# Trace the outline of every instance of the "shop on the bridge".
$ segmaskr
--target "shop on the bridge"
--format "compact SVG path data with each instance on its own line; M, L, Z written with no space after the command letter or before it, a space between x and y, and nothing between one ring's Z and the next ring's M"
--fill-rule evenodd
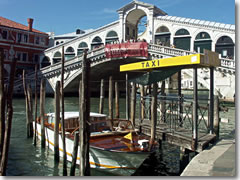
M168 28L164 26L159 27L156 31L155 36L155 44L157 44L165 46L170 46L170 38L171 34Z
M174 46L177 48L190 51L191 37L189 32L185 29L180 29L175 33L174 42Z
M194 43L194 50L199 53L203 53L204 49L211 50L212 42L210 35L206 32L200 32L196 37Z
M230 58L231 60L234 56L234 46L235 46L231 38L227 36L223 36L219 38L216 43L215 50L217 52L220 54L221 54L221 56L225 58Z

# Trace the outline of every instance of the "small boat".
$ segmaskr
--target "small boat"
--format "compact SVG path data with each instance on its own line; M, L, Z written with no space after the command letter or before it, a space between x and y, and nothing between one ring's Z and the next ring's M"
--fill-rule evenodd
M127 176L133 174L136 170L150 154L156 149L157 143L155 142L150 150L149 143L150 137L142 134L139 134L137 130L135 130L131 122L127 120L121 119L114 119L112 120L108 119L106 115L90 112L90 133L91 131L90 140L90 155L90 167L95 168L99 170L103 170L106 172L110 172L114 174ZM79 124L78 120L79 116L79 112L65 112L64 117L66 140L66 144L67 160L71 162L72 160L72 156L74 140L74 132L79 129ZM45 132L46 142L50 149L54 151L54 127L55 117L54 113L48 113L45 117ZM41 138L41 130L40 117L37 120L37 128L36 130L39 138ZM59 144L60 156L63 157L62 139L61 132L59 135ZM79 164L79 157L77 159L77 164Z

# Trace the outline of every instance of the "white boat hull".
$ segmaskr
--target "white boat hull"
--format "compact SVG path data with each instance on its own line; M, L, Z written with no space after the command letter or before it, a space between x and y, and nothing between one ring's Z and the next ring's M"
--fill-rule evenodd
M149 155L149 152L116 152L95 148L90 146L90 167L93 168L101 169L105 170L109 170L113 173L117 173L119 175L129 175L133 174L136 170L143 162ZM54 132L53 130L46 127L45 126L45 132L46 144L53 152L54 150ZM74 141L68 138L66 138L66 144L67 160L72 163L72 155L74 143ZM63 152L62 137L63 136L59 135L59 153L62 158L63 156ZM37 134L39 138L40 140L41 138L41 125L37 123ZM79 160L80 160L79 156L80 152L78 147L78 153L77 162L75 163L79 164ZM35 127L35 125L32 126Z

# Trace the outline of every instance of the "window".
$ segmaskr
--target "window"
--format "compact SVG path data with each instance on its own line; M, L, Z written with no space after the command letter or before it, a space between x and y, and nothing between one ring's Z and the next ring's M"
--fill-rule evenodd
M28 54L24 52L16 52L17 59L18 61L22 61L26 62L28 59Z
M40 38L40 43L41 45L45 45L45 38L43 37Z
M24 34L23 39L24 42L27 43L28 43L28 35Z
M8 31L4 30L2 30L2 38L4 39L8 39Z
M27 53L22 53L22 61L26 62L27 60Z
M7 60L8 60L8 50L4 49L4 59Z
M39 37L35 37L35 44L39 44L40 40L40 38Z
M35 54L34 57L34 62L38 63L39 59L39 55Z
M223 57L227 57L227 50L222 50L222 55Z
M19 52L16 53L17 59L19 61L21 61L21 53Z
M17 41L19 44L22 40L22 35L23 34L19 33L17 35Z

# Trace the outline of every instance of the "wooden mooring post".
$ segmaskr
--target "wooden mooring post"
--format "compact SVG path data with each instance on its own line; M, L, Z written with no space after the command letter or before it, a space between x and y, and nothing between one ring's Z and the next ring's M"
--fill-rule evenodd
M132 83L131 98L131 121L134 127L135 127L135 122L136 108L136 83Z
M118 83L116 80L115 85L115 118L119 118L120 117L119 108L119 92Z
M32 120L33 119L32 112L32 92L29 92L31 88L29 83L28 85L26 82L25 75L25 70L23 70L23 75L22 73L23 81L23 86L25 98L26 112L26 123L27 135L28 139L29 137L33 137L33 133Z
M193 151L197 149L198 137L198 84L197 71L197 67L194 67L193 70L193 89L194 87L193 94L193 124L192 141L192 147L191 147Z
M182 96L181 81L181 69L178 73L178 99L179 97L178 102L178 112L179 124L181 128L183 124L183 119L182 119L183 117L182 112L183 114L182 100Z
M143 120L145 116L145 98L144 100L145 94L145 88L142 84L140 87L141 100L140 105L141 110L140 108L140 119Z
M35 125L34 130L35 128L34 137L34 143L33 143L35 147L37 144L37 111L38 113L37 109L38 97L38 93L37 88L38 82L37 69L38 65L36 63L35 68L35 117L34 122L35 120Z
M15 73L16 69L16 64L17 60L18 59L14 58L11 65L11 69L10 73L9 84L7 92L7 111L6 124L4 134L4 140L3 144L2 155L0 163L0 176L6 176L6 168L7 166L9 149L11 132L12 123L13 109L12 102L12 98L14 86Z
M84 51L84 57L82 63L82 88L81 92L82 92L80 96L81 96L80 110L80 120L79 125L80 127L79 131L80 143L80 156L79 154L80 160L80 165L79 163L80 171L80 176L89 176L90 174L89 152L89 148L90 130L90 83L89 85L90 79L90 62L87 58L87 51Z
M165 80L163 80L161 84L161 90L160 92L161 96L160 107L160 122L165 123L166 121L166 104L165 99L166 101L165 85Z
M61 70L61 130L62 136L63 152L63 176L67 176L67 159L66 146L65 133L64 112L64 67L65 59L64 50L64 46L62 46L62 53Z
M46 80L44 79L41 80L40 93L40 109L41 125L41 147L44 148L45 148L45 128L44 124L45 120L45 94Z
M100 94L99 110L99 113L102 114L103 114L104 106L105 91L104 79L101 79Z
M158 85L159 84L155 83L153 85L152 95L151 110L151 135L150 144L150 148L152 148L152 146L155 140L156 131L157 119L157 95Z
M113 80L111 75L109 78L109 117L112 121L113 117Z
M55 114L54 131L54 160L55 162L59 162L59 133L60 114L60 81L57 81L54 94L55 102Z
M214 121L214 67L210 67L210 81L209 96L210 101L209 106L209 129L210 127L209 133L212 134L214 133L214 129L213 125Z
M76 163L77 159L78 148L79 142L79 133L77 130L74 134L74 143L72 155L72 162L70 172L70 176L75 176Z
M33 106L32 93L32 89L30 84L28 84L27 87L27 93L28 99L27 97L28 103L28 108L29 106L28 110L27 115L28 113L27 129L27 133L28 137L33 137Z
M4 138L5 124L5 100L4 83L4 52L2 48L0 48L0 160L1 158L3 147Z
M217 95L215 96L214 97L214 119L213 126L213 130L216 135L217 141L219 138L219 133L220 123L219 108L220 108L219 105L219 99Z
M126 119L129 120L129 84L128 79L128 75L126 72Z

